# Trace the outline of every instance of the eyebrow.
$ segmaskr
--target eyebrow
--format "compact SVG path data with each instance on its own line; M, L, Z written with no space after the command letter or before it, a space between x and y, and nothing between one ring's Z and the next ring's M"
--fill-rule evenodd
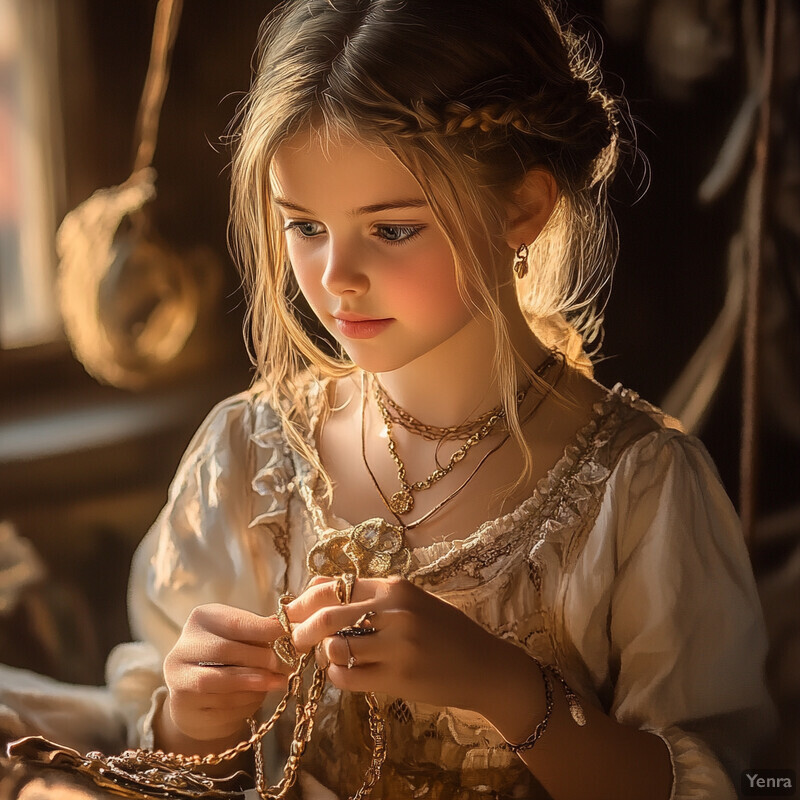
M354 209L348 212L348 215L354 216L377 213L381 211L408 208L416 208L427 207L428 203L424 199L414 198L407 198L373 204ZM283 197L275 197L274 202L282 208L313 216L313 212Z

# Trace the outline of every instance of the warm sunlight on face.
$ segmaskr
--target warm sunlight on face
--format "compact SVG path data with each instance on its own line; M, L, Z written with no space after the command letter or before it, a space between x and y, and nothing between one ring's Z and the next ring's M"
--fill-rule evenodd
M438 225L414 177L386 150L344 138L324 143L306 133L295 136L280 148L274 160L271 177L274 200L283 218L289 257L299 285L311 308L356 364L369 371L386 372L400 368L433 349L462 329L473 317L457 291L454 262L446 237Z

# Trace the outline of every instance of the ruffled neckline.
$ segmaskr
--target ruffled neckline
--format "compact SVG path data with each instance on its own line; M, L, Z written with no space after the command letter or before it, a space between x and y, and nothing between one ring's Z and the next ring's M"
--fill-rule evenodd
M617 425L611 423L619 416L616 412L623 406L638 406L641 402L637 394L617 384L606 393L605 397L593 405L590 419L576 432L558 460L538 482L532 494L508 512L496 518L487 520L463 538L438 542L410 548L415 572L422 570L426 572L500 536L536 515L542 507L573 483L569 478L576 477L584 484L595 484L607 477L607 470L593 463L590 454L608 441ZM329 512L317 497L319 474L307 461L295 455L295 470L303 489L301 493L315 526L321 530L344 530L354 524ZM321 396L326 391L330 378L314 384L308 396L311 423L307 439L310 446L316 449L316 433L321 413Z

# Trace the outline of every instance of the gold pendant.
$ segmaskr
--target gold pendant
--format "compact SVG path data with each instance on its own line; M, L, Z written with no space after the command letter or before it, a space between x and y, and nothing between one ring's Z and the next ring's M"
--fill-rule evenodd
M414 507L415 502L410 490L404 489L393 494L389 501L389 508L396 514L401 515L410 512Z

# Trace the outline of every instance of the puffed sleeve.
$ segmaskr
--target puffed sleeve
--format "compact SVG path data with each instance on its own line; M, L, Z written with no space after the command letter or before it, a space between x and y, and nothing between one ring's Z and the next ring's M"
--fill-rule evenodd
M658 430L643 437L623 454L610 477L603 503L571 581L565 616L573 618L571 634L605 701L606 709L618 722L654 732L664 740L670 752L674 778L671 800L736 798L734 786L753 749L774 726L774 708L765 687L766 632L753 574L736 514L700 441L673 430Z
M267 529L283 522L280 473L285 449L275 417L256 407L249 392L221 402L209 415L191 441L170 486L167 503L135 554L131 572L128 600L131 627L137 641L118 646L109 657L106 669L107 683L127 721L129 744L152 746L151 719L165 696L162 672L163 659L175 643L190 612L198 605L215 602L266 614L277 604L269 573L283 562Z

